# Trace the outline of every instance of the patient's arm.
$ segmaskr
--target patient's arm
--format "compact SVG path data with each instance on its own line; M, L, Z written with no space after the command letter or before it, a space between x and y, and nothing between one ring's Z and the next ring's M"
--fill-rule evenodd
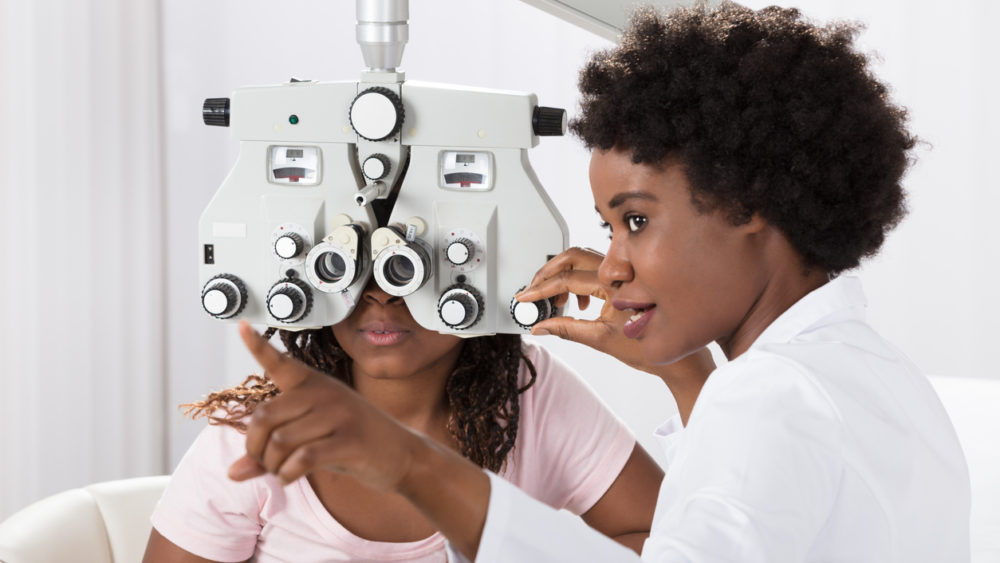
M660 486L665 472L637 442L629 459L619 475L602 497L592 508L582 515L584 520L592 527L639 553L649 533Z

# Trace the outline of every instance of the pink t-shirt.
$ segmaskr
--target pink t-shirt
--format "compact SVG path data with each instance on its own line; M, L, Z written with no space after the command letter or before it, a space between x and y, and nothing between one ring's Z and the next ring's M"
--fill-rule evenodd
M438 533L417 542L383 542L366 540L351 533L329 515L305 477L283 488L269 475L241 483L232 482L226 475L227 467L245 452L245 435L230 427L211 425L204 429L180 462L151 519L157 531L178 546L201 557L221 561L242 561L252 558L260 562L293 561L373 561L445 562L444 537ZM521 418L515 446L501 475L529 494L555 508L563 508L580 515L588 510L598 501L620 473L635 444L634 436L573 371L542 348L525 342L525 353L537 370L537 382L521 395ZM529 375L522 363L519 379L524 383Z

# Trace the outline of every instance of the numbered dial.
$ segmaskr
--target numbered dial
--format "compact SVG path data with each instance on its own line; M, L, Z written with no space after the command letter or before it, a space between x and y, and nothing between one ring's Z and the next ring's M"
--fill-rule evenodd
M293 278L285 278L277 283L269 290L267 300L267 308L269 313L274 319L284 323L293 323L305 317L311 309L312 303L312 297L311 292L307 285L301 281Z
M516 298L512 298L510 309L511 316L515 322L524 329L528 329L537 323L552 317L557 312L553 299L545 299L533 302L519 302ZM523 287L518 292L523 291Z
M353 101L349 111L349 118L352 127L359 136L370 141L382 141L394 135L400 130L404 117L403 105L399 96L390 89L382 87L373 87L362 91Z
M474 326L481 318L483 311L483 300L479 293L473 287L463 284L456 284L445 290L438 302L438 313L443 323L450 328L462 330Z
M283 272L289 266L296 266L304 263L309 249L312 245L312 239L306 228L296 223L289 222L278 225L271 233L270 242L272 255L280 264Z
M244 284L237 277L227 274L223 274L214 277L207 282L203 288L201 298L204 309L215 318L226 319L236 316L245 308L247 301L247 294Z
M465 238L459 238L449 244L446 250L446 257L449 262L454 265L459 266L467 264L474 254L475 250L475 246L473 242Z
M444 231L439 248L442 255L442 264L449 266L454 271L460 273L466 273L476 268L485 261L485 255L484 248L478 236L474 232L464 229L453 229Z
M304 242L301 236L296 233L285 233L278 237L274 244L274 251L277 256L284 260L290 260L299 256L302 252L304 248Z

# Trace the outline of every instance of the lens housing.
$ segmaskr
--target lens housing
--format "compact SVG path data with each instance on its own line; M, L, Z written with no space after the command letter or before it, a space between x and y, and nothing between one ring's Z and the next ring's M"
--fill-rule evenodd
M375 258L373 268L376 281L383 291L394 296L406 296L415 292L422 287L430 277L432 272L432 264L429 251L419 239L402 244L386 246Z
M346 232L347 235L355 234L358 236L341 236L345 233L336 231L311 249L306 257L305 268L306 276L311 285L321 292L334 293L345 291L360 279L367 276L367 270L369 265L368 252L363 246L363 230L353 225L347 225L352 230Z

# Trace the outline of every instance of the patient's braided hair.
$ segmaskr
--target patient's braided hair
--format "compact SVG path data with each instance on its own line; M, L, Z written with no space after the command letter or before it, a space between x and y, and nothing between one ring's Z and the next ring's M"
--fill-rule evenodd
M460 445L462 454L481 467L494 471L500 470L514 445L518 429L519 413L519 395L535 382L536 369L524 354L520 335L498 335L465 339L456 365L446 381L445 390L451 412L447 429ZM245 431L245 424L240 420L252 412L256 406L279 393L278 387L266 375L251 375L239 386L209 394L204 400L183 405L186 414L194 418L207 417L212 424L226 424ZM282 330L278 332L288 354L308 365L352 386L351 359L340 346L331 329L326 328L295 332ZM518 371L522 360L530 373L528 382L522 387L518 385ZM270 327L263 335L268 339L275 333L276 329Z

